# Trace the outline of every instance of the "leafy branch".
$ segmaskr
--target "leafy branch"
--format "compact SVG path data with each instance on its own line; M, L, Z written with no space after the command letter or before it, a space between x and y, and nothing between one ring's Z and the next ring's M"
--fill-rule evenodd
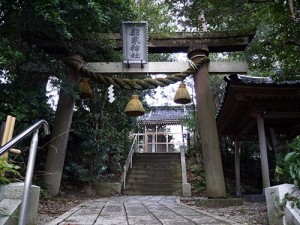
M18 166L7 162L7 158L5 157L0 157L0 183L3 184L7 184L11 182L11 178L9 178L9 174L14 176L18 176L20 175L18 171L17 170L21 168Z

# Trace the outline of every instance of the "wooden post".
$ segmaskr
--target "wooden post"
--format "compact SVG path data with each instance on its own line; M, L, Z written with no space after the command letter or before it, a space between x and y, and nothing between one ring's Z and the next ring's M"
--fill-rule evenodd
M273 128L270 128L270 131L272 143L273 150L275 151L279 148L277 147L278 145L276 138L275 132Z
M241 195L240 180L240 145L239 141L235 140L235 174L236 190L236 195L239 196Z
M7 141L9 133L10 125L12 120L12 116L8 115L6 120L4 132L1 145L2 146L7 143Z
M204 160L204 167L206 179L206 186L208 197L215 198L221 198L226 197L226 193L224 177L221 157L218 137L215 116L215 111L211 92L208 77L208 64L202 65L194 75L194 81L196 97L196 106L200 130L202 148ZM191 48L190 49L188 56L193 62L197 62L197 60L203 57L208 56L208 50L206 46Z
M9 115L8 115L6 120L5 127L1 143L1 146L5 145L8 142L12 139L14 129L16 118ZM3 157L8 158L8 151L4 153L0 156Z
M59 99L54 119L52 133L47 154L45 166L44 182L44 186L50 195L54 196L58 194L60 186L66 152L70 129L72 121L73 110L75 103L74 97L70 94L65 92L61 89L59 96ZM77 71L71 68L67 68L67 75L69 83L73 86L78 85L78 76ZM72 56L80 60L82 60L81 56L77 55Z
M267 150L265 133L264 120L261 116L258 116L257 119L258 128L259 140L260 151L261 161L262 174L263 184L263 194L265 189L265 188L270 187L269 169L268 162Z

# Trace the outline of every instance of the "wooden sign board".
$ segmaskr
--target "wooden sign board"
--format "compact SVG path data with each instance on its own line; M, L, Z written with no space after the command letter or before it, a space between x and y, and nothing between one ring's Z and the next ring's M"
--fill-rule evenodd
M148 62L148 29L147 22L123 22L123 54L124 60L123 58L123 63L128 64L144 64Z

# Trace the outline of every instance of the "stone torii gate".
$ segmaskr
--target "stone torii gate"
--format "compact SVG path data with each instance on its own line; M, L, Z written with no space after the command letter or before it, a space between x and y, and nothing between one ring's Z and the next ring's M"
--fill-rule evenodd
M224 178L218 137L214 112L214 106L208 77L210 73L247 73L247 67L245 63L237 62L225 63L218 63L204 64L193 74L196 96L197 114L199 119L199 123L204 161L204 167L206 179L206 187L209 197L214 198L221 198L226 197L225 183ZM209 52L222 52L243 51L248 45L252 39L255 33L254 31L236 32L233 31L229 32L210 32L177 34L163 38L149 37L149 52L167 53L184 52L188 53L188 58L196 64L203 59L208 57ZM77 71L88 70L94 74L139 73L146 72L150 74L159 73L170 73L181 72L188 67L188 63L150 63L142 68L133 68L127 69L120 63L86 63L84 67L80 58L72 66L69 70L69 76L71 81L74 85L78 79ZM60 136L59 140L53 139L48 152L45 170L45 177L44 181L45 187L49 187L51 195L56 195L59 189L66 149L68 136ZM56 118L53 125L58 127L57 132L53 133L53 137L63 133L70 129L72 120L74 101L70 96L62 95L59 99L57 110L62 118ZM47 50L52 50L56 47L56 51L61 52L63 47L57 44L54 46L50 43L43 43L39 46ZM116 50L120 49L121 36L114 34L110 38L116 41ZM49 165L49 161L59 158L63 160L54 167ZM89 45L95 47L95 43L88 42ZM62 124L57 121L64 121ZM56 150L62 148L60 152Z

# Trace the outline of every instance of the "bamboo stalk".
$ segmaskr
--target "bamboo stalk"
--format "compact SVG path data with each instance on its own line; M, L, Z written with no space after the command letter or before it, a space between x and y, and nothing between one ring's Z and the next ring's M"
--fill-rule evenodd
M12 138L14 130L15 123L16 119L15 117L12 117L9 129L8 137L7 138L7 142L9 142Z
M13 149L9 149L9 153L10 152L14 154L20 154L21 152L21 150L12 148Z
M5 126L5 128L2 140L1 146L5 145L8 142L12 139L16 118L9 115L8 114ZM8 158L8 152L6 152L2 154L1 157L4 157Z
M10 125L12 117L13 116L8 115L6 120L4 133L3 136L1 146L2 146L7 143L7 140L9 132Z

